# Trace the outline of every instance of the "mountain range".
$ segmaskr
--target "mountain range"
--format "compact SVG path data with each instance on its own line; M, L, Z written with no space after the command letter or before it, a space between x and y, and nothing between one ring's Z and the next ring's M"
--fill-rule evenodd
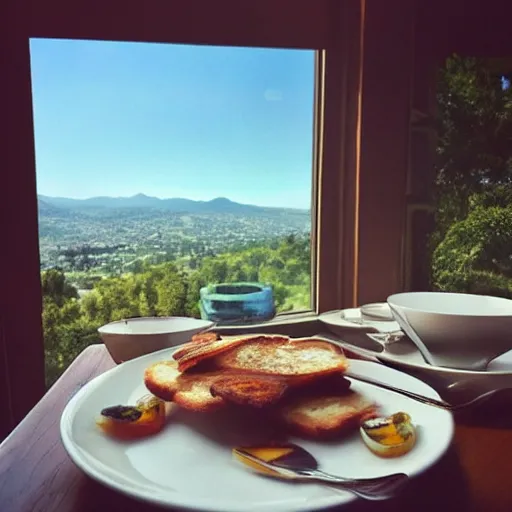
M38 195L39 215L57 215L64 210L86 213L90 211L121 209L149 209L180 213L234 213L244 215L264 213L295 212L307 213L308 210L287 208L265 207L239 203L223 197L219 197L208 201L198 201L181 198L174 198L162 199L141 194L128 197L117 197L101 196L84 199L77 199L62 197L54 197L42 195Z

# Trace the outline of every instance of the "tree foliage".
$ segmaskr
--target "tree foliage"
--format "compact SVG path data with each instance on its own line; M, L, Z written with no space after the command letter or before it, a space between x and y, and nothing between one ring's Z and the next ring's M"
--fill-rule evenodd
M446 65L440 72L437 98L439 111L437 160L436 164L439 238L443 236L450 225L454 222L464 219L469 212L470 198L476 194L487 193L495 186L510 187L512 183L512 88L503 89L500 75L495 73L484 59L466 58L455 55L447 60Z
M512 298L512 204L506 207L494 206L485 207L481 206L474 208L464 220L456 222L450 227L444 239L435 250L432 264L435 287L441 290L474 293L488 293Z
M66 282L64 274L60 269L56 268L47 271L42 274L41 279L42 295L50 299L59 306L62 306L67 299L74 298L78 298L77 290L67 282Z
M445 67L441 70L438 85L439 126L436 171L436 215L437 227L431 239L432 261L432 285L437 290L511 296L512 230L512 132L512 89L503 87L502 77L495 73L485 60L453 56L447 60Z
M43 285L43 324L45 344L47 385L51 385L78 354L89 344L101 342L97 330L101 325L125 318L144 316L199 316L198 304L200 288L212 283L243 281L259 281L273 286L277 311L310 308L310 237L290 236L276 242L197 259L192 267L185 268L173 262L167 262L154 265L146 264L135 272L119 276L107 277L95 282L91 290L79 299L77 289L70 284L61 270L53 269L42 272L41 278Z

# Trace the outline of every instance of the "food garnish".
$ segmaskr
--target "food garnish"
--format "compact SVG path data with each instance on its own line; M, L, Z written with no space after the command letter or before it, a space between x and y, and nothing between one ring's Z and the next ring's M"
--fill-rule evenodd
M101 415L112 420L120 421L125 422L130 422L137 421L143 414L142 410L138 408L133 406L128 406L118 405L105 408L101 411Z
M284 446L269 446L247 447L237 447L232 449L232 454L234 459L252 469L254 469L269 476L276 476L283 477L280 473L259 463L258 460L254 460L252 456L265 462L271 463L277 460L288 456L293 453L294 449L291 445L286 445Z
M165 423L166 416L165 403L160 399L151 395L147 395L138 400L136 406L118 405L112 406L105 408L101 411L101 416L96 423L106 434L119 439L125 440L136 439L153 435L160 431Z
M398 412L388 417L381 417L367 420L363 422L360 427L360 433L367 447L374 453L379 456L388 458L401 456L407 453L414 447L416 440L416 430L409 415L403 412Z

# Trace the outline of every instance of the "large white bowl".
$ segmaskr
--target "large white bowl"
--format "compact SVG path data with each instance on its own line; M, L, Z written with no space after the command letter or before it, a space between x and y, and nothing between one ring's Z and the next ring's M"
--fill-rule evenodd
M512 349L512 300L496 297L467 294L436 292L409 292L391 295L387 301L396 320L404 331L415 344L428 363L438 366L476 370L483 370L491 360Z
M184 317L141 317L112 322L99 328L98 331L110 354L117 364L146 354L187 342L195 334L211 327L213 322L199 319Z

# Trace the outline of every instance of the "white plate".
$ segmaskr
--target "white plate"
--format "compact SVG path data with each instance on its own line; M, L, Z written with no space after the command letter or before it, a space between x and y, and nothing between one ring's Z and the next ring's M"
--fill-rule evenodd
M346 330L351 330L367 332L380 332L384 333L397 331L401 329L400 325L396 321L392 319L391 311L387 303L376 303L374 304L368 304L359 308L351 308L326 312L319 315L319 320L330 328L334 328L334 332Z
M205 414L177 410L163 431L155 437L127 443L113 441L101 433L94 422L102 408L111 405L132 403L147 392L142 381L144 370L150 364L170 357L171 351L163 350L122 364L91 381L70 400L62 414L60 426L63 443L72 460L88 475L113 489L142 500L163 505L197 510L230 512L261 511L284 512L321 510L326 507L345 504L355 499L350 493L315 484L292 484L259 476L232 460L231 447L260 440L254 429L262 436L266 426L248 418L243 428L234 429L225 413ZM401 471L414 477L437 461L451 444L454 428L452 415L446 411L427 406L391 392L362 383L353 383L353 389L361 391L381 404L384 413L388 414L402 410L408 412L419 429L417 445L410 453L398 459L380 459L365 447L357 432L342 442L316 442L290 438L311 452L325 471L349 477L372 477ZM437 393L423 382L393 369L369 362L351 361L354 371L430 397L438 397Z
M361 314L363 318L367 318L376 320L391 321L395 320L389 304L386 302L384 303L373 303L364 305L359 308Z

